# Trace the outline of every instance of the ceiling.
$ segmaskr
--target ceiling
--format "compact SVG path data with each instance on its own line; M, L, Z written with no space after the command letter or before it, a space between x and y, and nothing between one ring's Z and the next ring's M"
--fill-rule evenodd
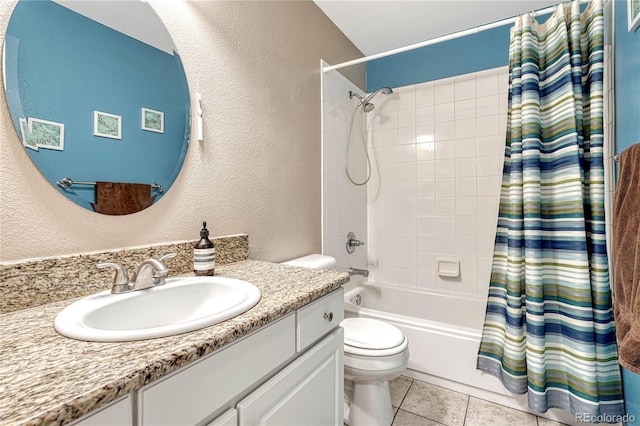
M401 47L470 28L504 19L559 3L560 0L418 0L410 1L396 0L313 0L319 7L354 44L366 56Z

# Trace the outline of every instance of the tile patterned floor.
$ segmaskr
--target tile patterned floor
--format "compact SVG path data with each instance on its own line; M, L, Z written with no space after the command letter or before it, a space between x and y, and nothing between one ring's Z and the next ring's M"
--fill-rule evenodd
M393 426L510 426L561 426L562 424L521 411L513 409L457 392L409 378L401 375L390 383L391 396L395 414Z

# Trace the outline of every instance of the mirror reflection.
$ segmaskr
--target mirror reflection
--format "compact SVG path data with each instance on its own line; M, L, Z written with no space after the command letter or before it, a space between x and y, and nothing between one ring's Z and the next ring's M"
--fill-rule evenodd
M188 145L190 104L187 82L182 63L168 32L151 6L141 1L61 1L19 0L8 23L3 55L5 93L14 125L25 149L40 171L54 187L74 202L90 210L106 214L128 214L142 210L160 199L172 185L182 166Z

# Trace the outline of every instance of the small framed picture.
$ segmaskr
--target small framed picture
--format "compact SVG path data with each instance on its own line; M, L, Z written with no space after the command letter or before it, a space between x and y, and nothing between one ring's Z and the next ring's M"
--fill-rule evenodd
M29 119L19 118L22 137L23 145L28 148L36 150L40 148L56 150L60 151L64 150L64 124L30 117Z
M160 133L164 133L164 114L163 112L150 109L142 107L141 110L141 124L142 130L150 131Z
M94 111L94 135L97 136L115 139L122 139L122 121L121 116L98 111Z
M36 142L31 137L31 131L28 125L27 120L23 118L19 118L21 133L21 138L23 145L27 148L37 151L39 150Z
M633 32L637 30L640 25L640 0L627 0L628 8L628 31Z

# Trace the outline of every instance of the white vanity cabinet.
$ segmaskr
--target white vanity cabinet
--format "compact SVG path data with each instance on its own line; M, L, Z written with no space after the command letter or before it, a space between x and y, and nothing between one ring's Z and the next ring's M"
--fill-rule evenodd
M237 404L238 425L243 426L265 425L269 426L337 425L343 423L343 328L338 329L312 347L293 362Z
M343 329L339 326L344 314L344 296L341 288L260 329L255 332L176 371L105 407L78 420L75 424L81 426L104 425L204 425L208 426L273 425L334 425L343 423Z
M255 382L275 371L295 355L295 315L291 314L286 317L229 346L217 351L162 379L142 388L138 393L139 406L138 415L138 424L154 426L171 425L194 425L205 421L222 408L228 408L234 398L253 386Z
M144 387L137 392L137 425L194 425L223 426L264 424L269 425L333 425L342 423L343 407L343 330L339 326L344 313L343 290L339 289L271 324L163 378Z

